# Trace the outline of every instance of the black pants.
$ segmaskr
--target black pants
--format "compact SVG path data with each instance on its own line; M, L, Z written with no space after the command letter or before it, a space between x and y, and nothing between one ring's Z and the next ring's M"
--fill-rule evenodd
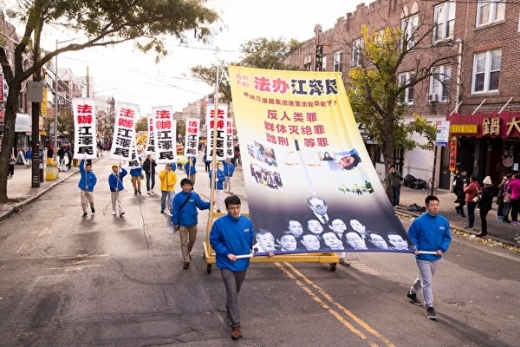
M11 177L14 175L14 164L9 164L8 171L8 176L12 176Z
M518 199L514 200L512 198L511 202L512 206L511 215L511 219L512 221L517 222L518 215L519 209L519 201Z
M484 209L480 208L481 229L481 234L487 234L487 222L486 218L489 211L489 209Z

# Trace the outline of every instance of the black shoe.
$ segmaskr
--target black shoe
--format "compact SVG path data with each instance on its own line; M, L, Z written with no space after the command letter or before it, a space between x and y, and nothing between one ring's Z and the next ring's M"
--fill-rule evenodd
M459 207L455 207L457 215L458 214L460 214L460 210Z
M84 218L88 217L87 216L87 214L85 211L82 216Z
M426 315L429 319L436 320L437 318L437 316L433 307L428 307L426 311Z
M164 210L160 210L162 211L159 213L163 214L164 212Z
M91 212L94 213L95 213L95 210L92 206L91 208Z
M138 194L139 195L141 195L141 191L139 189Z
M511 223L511 222L508 218L504 218L503 221L503 222L507 223Z
M487 233L484 233L482 232L480 233L475 236L480 237L481 237L481 238L487 235Z
M407 297L411 300L409 301L415 305L419 305L418 306L422 305L422 302L418 300L416 294L413 294L409 292L407 293Z
M189 262L185 262L183 266L183 269L189 269L190 263Z
M465 218L466 217L464 213L459 214L461 215L461 217Z
M136 191L138 190L134 191L134 195L137 195L139 193Z

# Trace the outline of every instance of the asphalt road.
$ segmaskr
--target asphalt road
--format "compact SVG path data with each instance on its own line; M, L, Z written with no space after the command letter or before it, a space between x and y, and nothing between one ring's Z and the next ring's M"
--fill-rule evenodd
M93 165L99 181L95 194L96 214L83 219L77 185L78 175L64 181L21 211L0 222L0 346L231 346L498 346L520 346L520 285L520 257L505 250L456 235L452 246L441 263L434 280L435 307L440 319L433 321L426 319L424 308L410 304L404 294L417 275L413 258L410 254L351 253L352 267L338 266L336 272L330 272L329 264L289 262L253 263L248 273L240 298L243 339L232 342L224 306L225 292L217 267L209 275L202 250L207 213L200 213L199 234L190 270L183 270L178 235L166 233L167 216L160 214L160 194L148 195L134 196L129 179L125 179L126 193L123 199L126 214L124 218L112 216L107 181L111 162L104 157ZM208 183L203 166L199 165L196 189L204 196L208 196ZM241 173L237 172L232 189L238 193L247 209ZM403 220L406 228L411 221Z

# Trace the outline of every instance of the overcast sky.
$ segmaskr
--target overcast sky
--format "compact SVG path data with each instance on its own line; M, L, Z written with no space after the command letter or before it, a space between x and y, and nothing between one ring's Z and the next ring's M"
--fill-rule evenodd
M210 0L205 5L217 10L228 28L217 36L213 45L206 46L193 42L184 48L172 40L167 46L171 53L157 65L153 54L144 54L132 48L131 44L120 45L115 48L96 48L74 53L65 53L60 55L58 61L59 68L71 68L76 76L85 76L88 67L90 76L94 77L94 91L99 95L105 94L114 96L117 101L136 103L140 105L142 115L150 113L153 106L172 105L175 111L181 111L183 107L214 91L204 83L194 80L190 75L190 67L198 65L208 66L220 60L235 61L239 59L239 46L249 40L261 37L270 39L291 38L303 41L312 37L315 24L320 23L324 31L333 27L337 19L353 11L359 2L354 0L221 0ZM54 49L56 39L65 40L75 36L50 37L48 49Z

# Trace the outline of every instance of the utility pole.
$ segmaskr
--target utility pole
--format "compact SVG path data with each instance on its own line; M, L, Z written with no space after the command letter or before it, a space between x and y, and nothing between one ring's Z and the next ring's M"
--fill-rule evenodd
M32 102L32 129L31 133L32 139L32 172L31 187L36 188L40 187L40 182L43 182L44 177L43 166L44 168L43 157L45 156L40 157L39 125L40 111L40 104L42 101L42 97L43 85L41 81L41 69L38 69L33 75L33 81L28 81L28 100Z

